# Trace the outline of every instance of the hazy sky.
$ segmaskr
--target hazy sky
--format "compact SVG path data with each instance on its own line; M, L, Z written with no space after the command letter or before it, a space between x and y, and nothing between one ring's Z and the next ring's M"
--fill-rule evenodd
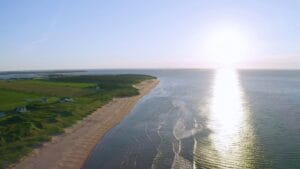
M72 69L93 68L202 68L215 66L205 51L205 45L209 40L212 32L221 32L225 29L237 30L247 43L247 51L237 65L244 68L300 68L300 0L294 0L205 0L150 0L146 1L138 0L108 0L1 0L0 5L0 70Z

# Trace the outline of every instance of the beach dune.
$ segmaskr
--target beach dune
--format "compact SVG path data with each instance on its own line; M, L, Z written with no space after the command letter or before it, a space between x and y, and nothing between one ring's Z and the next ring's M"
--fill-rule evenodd
M152 90L159 82L157 79L146 80L134 86L139 89L140 94L136 96L123 98L116 98L107 104L103 106L72 127L65 130L64 134L58 136L54 136L51 141L46 143L41 147L37 149L31 154L20 161L20 162L11 168L20 169L76 169L82 168L85 161L91 152L107 131L122 121L122 120L132 109L138 101L141 98Z

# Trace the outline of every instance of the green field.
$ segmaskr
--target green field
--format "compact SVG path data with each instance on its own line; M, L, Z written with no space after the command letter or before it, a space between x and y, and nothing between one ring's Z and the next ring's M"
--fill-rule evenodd
M46 79L33 80L35 79L0 80L0 168L4 168L11 164L16 162L22 157L44 142L49 140L52 135L56 135L62 133L65 127L68 127L80 120L115 97L123 97L137 95L139 91L131 86L146 79L150 79L155 77L143 75L103 75L101 76L64 76L50 77ZM20 111L20 108L25 108L25 111Z

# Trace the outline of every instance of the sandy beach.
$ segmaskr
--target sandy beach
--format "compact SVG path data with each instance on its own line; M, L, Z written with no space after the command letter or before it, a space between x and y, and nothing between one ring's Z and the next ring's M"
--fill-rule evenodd
M41 147L37 149L23 160L11 168L22 169L78 169L82 167L85 161L91 152L107 131L122 121L122 120L133 108L140 98L141 98L150 92L159 82L158 80L146 80L134 86L139 89L140 93L139 95L132 97L120 98L116 98L107 104L103 106L70 128L66 129L64 134L53 137L51 141L46 143Z

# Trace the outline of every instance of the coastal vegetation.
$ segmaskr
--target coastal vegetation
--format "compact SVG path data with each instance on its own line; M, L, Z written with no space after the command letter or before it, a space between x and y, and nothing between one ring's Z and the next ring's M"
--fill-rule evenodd
M41 79L20 79L0 80L0 168L4 168L17 161L25 155L29 153L35 148L39 146L44 142L50 140L51 136L60 134L64 132L64 128L68 127L72 125L97 109L107 103L115 97L124 97L133 96L139 94L138 90L132 86L146 79L151 79L155 77L144 75L117 75L61 76L56 75Z

